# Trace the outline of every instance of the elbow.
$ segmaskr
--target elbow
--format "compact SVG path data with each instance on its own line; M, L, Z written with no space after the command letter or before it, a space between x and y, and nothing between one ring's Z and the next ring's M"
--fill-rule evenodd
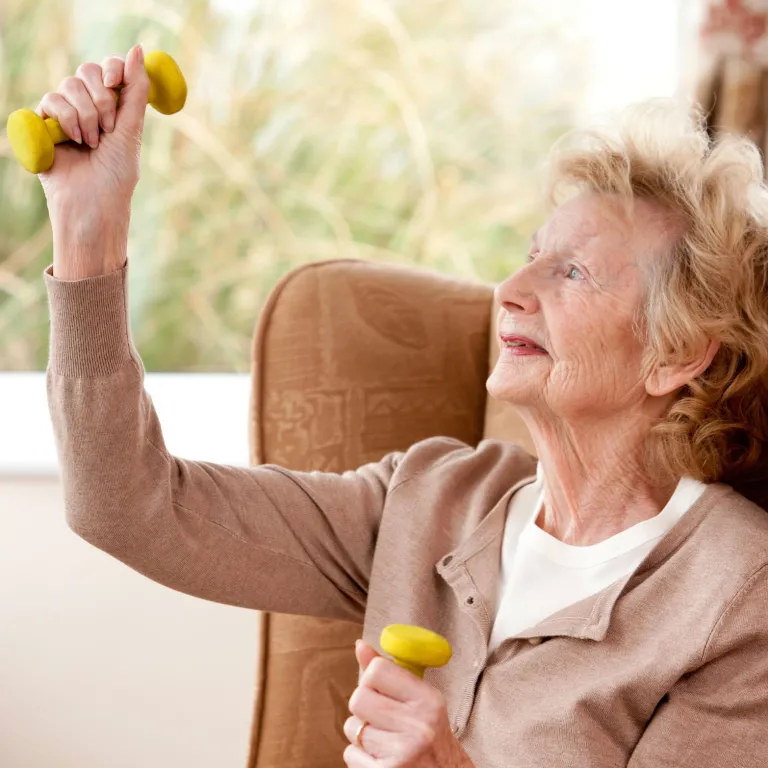
M114 524L110 523L106 516L97 516L92 513L87 515L81 510L67 504L65 514L65 520L69 529L79 537L95 547L109 554L115 554L120 548L120 541L122 537Z

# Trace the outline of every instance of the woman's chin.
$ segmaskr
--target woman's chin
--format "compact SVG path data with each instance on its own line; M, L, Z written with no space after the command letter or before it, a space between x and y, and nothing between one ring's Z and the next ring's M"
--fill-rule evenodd
M524 404L530 401L535 391L541 389L540 377L528 375L518 370L513 371L505 366L497 366L491 373L486 382L486 388L489 395L495 399L517 404Z

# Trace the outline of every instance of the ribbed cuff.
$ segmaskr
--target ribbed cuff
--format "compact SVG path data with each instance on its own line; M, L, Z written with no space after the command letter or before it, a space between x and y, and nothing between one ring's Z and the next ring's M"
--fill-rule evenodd
M135 351L131 338L128 311L127 278L128 262L122 268L104 275L76 280L61 280L54 277L52 264L45 269L43 275L47 290L50 312L49 369L58 374L69 377L90 377L110 375L130 361Z

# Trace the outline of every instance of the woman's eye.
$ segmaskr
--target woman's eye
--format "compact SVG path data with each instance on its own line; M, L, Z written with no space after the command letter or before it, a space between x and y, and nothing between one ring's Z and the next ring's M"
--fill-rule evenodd
M568 279L581 279L582 277L581 273L578 268L570 264L567 269L567 273ZM574 272L576 276L574 278Z

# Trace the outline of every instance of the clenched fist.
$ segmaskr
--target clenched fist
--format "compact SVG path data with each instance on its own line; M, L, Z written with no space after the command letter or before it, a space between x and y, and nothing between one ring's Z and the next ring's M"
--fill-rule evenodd
M50 170L39 175L46 197L53 230L54 248L54 276L63 279L80 279L120 269L125 264L131 199L139 178L141 140L149 90L149 79L144 67L142 46L133 46L124 59L117 56L108 57L101 64L87 63L81 65L74 76L64 78L57 91L45 94L35 112L42 117L51 117L57 120L66 134L78 144L66 143L57 146L54 163ZM114 88L122 86L117 99Z

